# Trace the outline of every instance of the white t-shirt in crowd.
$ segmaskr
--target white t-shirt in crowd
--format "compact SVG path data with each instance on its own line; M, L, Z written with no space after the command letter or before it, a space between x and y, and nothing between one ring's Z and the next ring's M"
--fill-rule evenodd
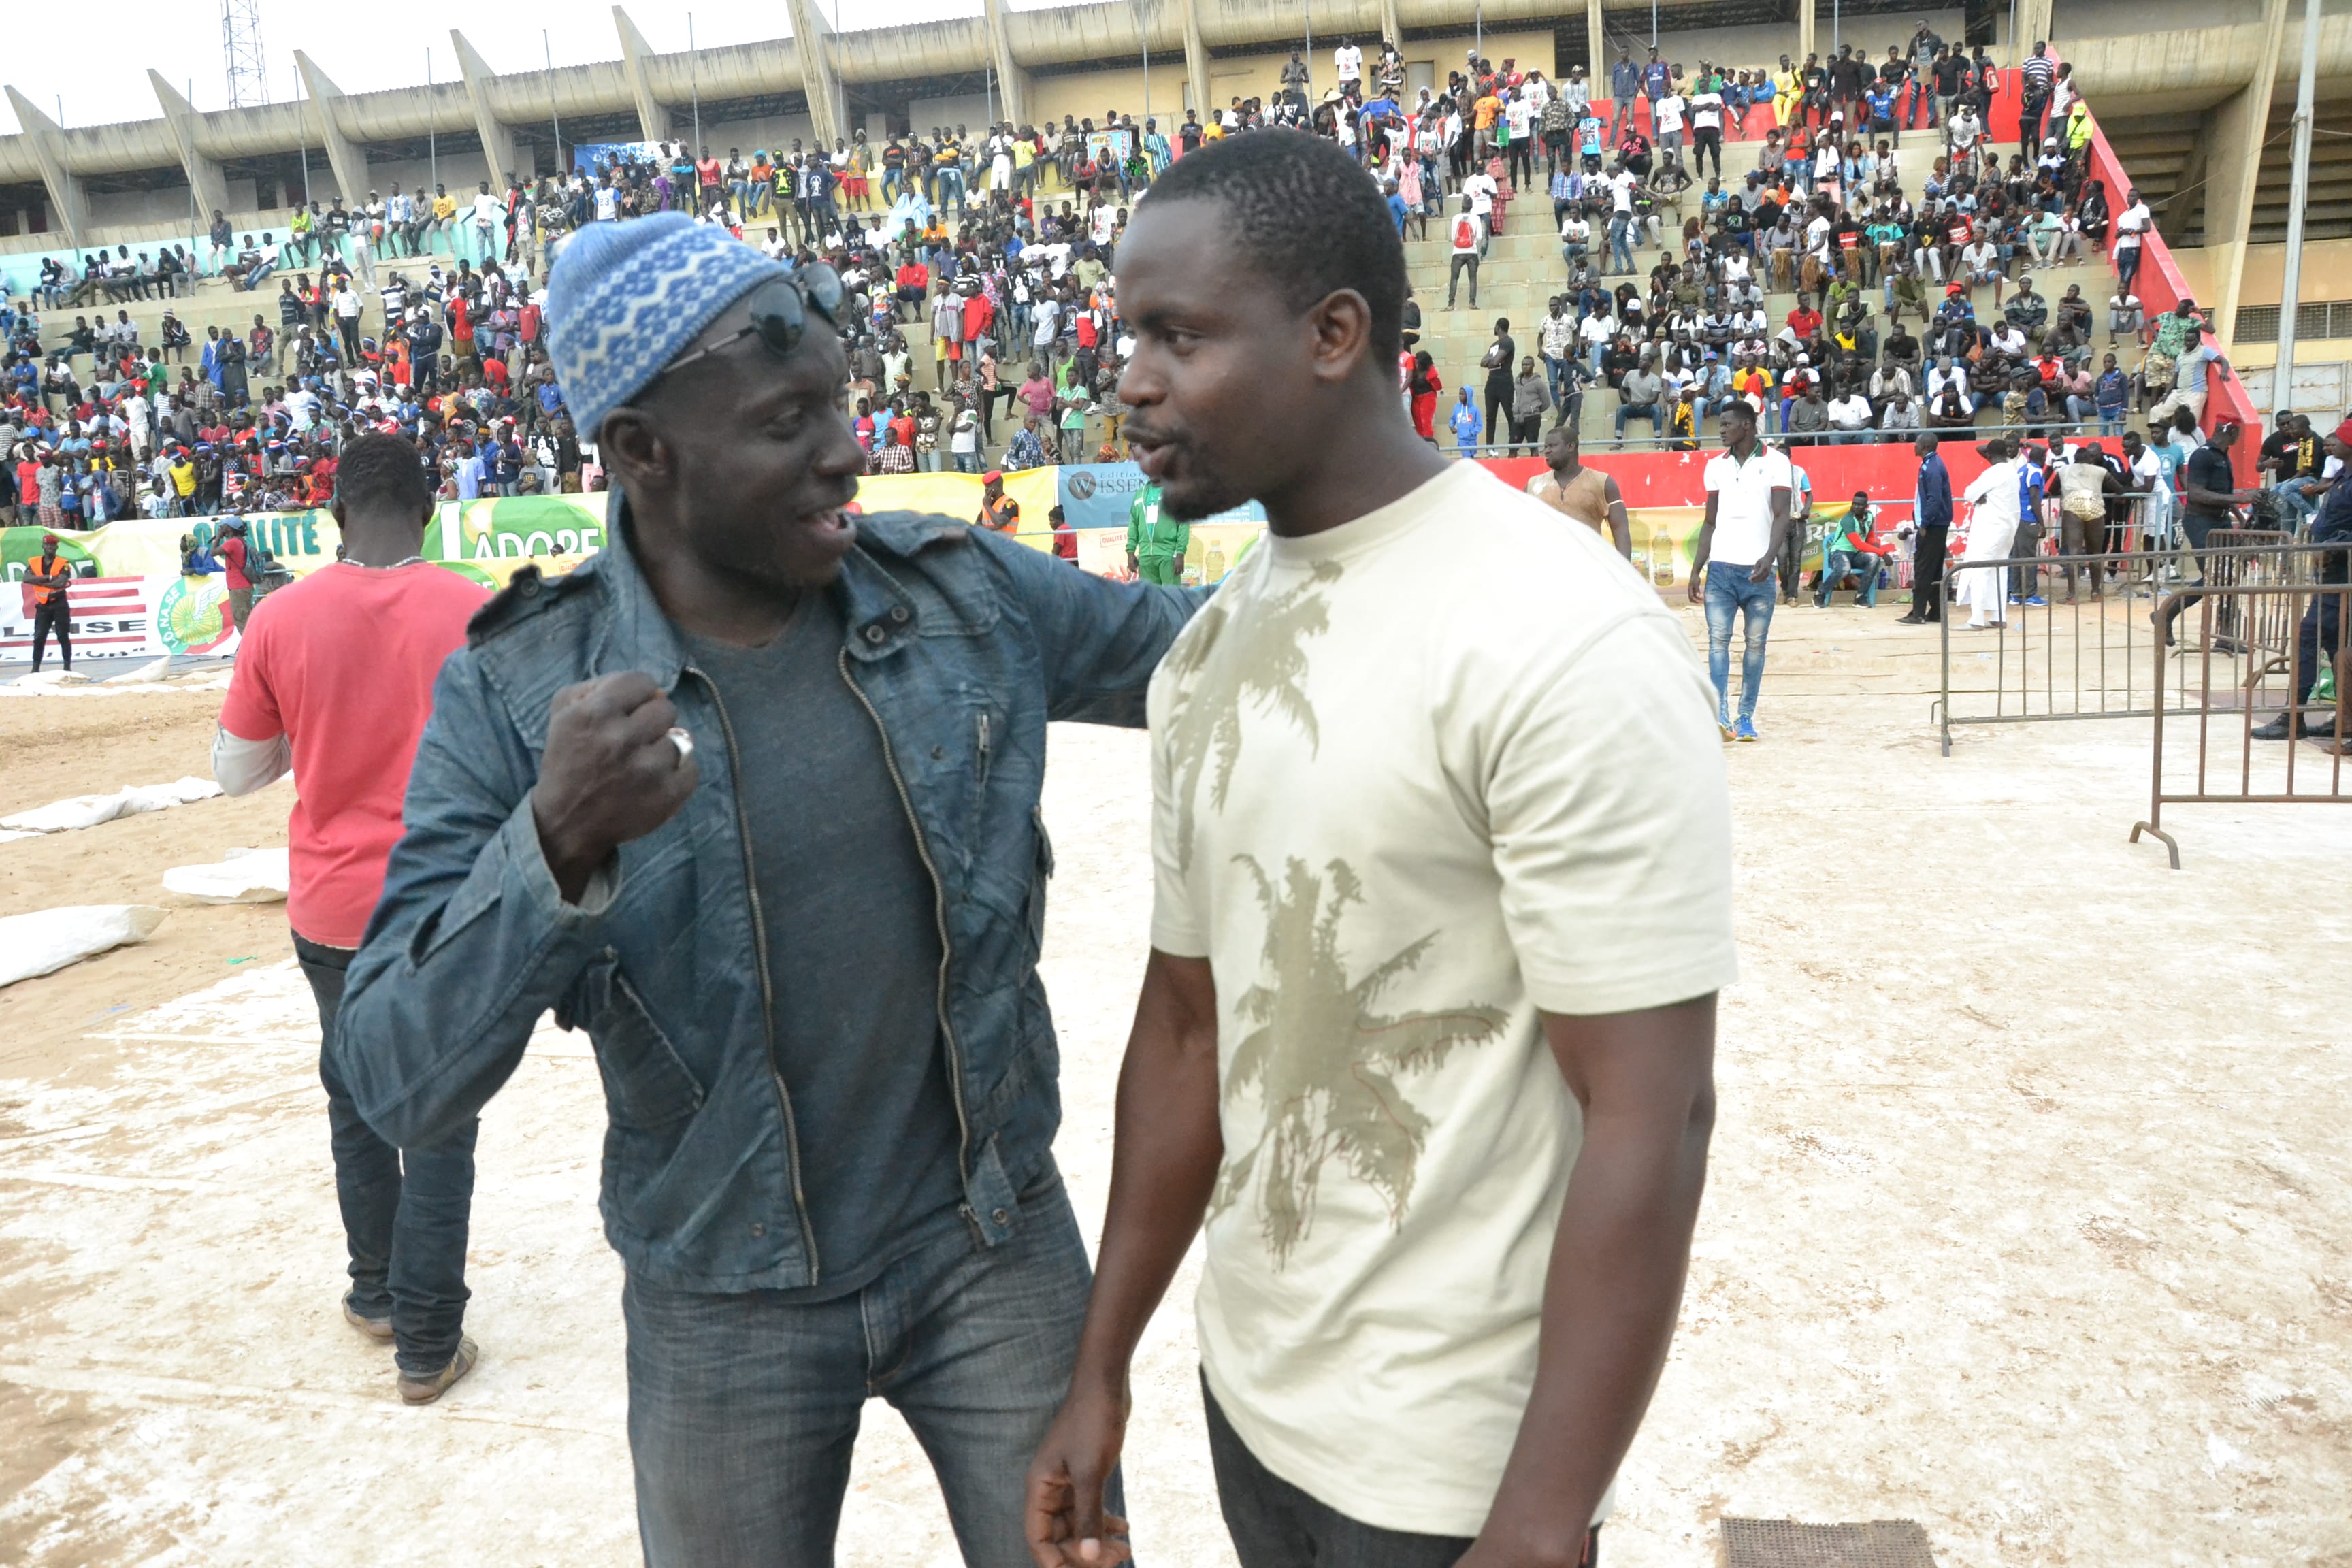
M1709 560L1727 565L1752 566L1765 558L1770 550L1773 526L1771 491L1794 489L1792 471L1786 455L1760 447L1743 461L1728 451L1719 452L1708 461L1704 471L1704 489L1717 498L1715 530L1709 553Z
M1271 1472L1347 1516L1385 1530L1471 1537L1486 1523L1533 1384L1546 1271L1583 1122L1538 1018L1651 1008L1713 993L1735 979L1727 788L1711 691L1678 622L1601 538L1470 464L1456 464L1388 507L1307 539L1265 535L1172 646L1150 685L1156 949L1210 962L1217 993L1222 1167L1209 1217L1196 1321L1205 1381L1244 1445Z
M1685 102L1678 94L1670 92L1655 101L1653 107L1655 128L1661 135L1680 131L1685 121Z
M1349 45L1336 48L1333 56L1336 76L1341 81L1361 79L1361 49L1356 46Z
M1486 173L1474 173L1464 179L1460 187L1461 194L1471 197L1473 214L1484 219L1491 211L1493 199L1497 192L1496 183Z

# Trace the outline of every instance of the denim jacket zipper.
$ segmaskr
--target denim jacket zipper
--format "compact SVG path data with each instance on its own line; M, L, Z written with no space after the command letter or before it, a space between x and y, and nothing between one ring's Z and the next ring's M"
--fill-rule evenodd
M966 1222L977 1226L978 1219L970 1204L970 1132L961 1055L948 1007L948 988L951 959L951 943L945 913L945 889L899 768L890 737L872 702L855 679L845 647L836 658L841 676L876 726L882 746L887 767L910 826L920 858L933 884L936 927L941 948L935 995L935 1009L944 1041L959 1130L959 1173L967 1200L958 1206ZM980 736L983 760L988 741L985 715L982 717Z
M751 829L743 806L743 793L735 733L714 679L689 663L683 668L707 689L719 716L726 743L747 890L752 922L755 963L759 977L770 1071L787 1132L787 1157L796 1213L809 1262L809 1284L813 1287L821 1280L821 1266L803 1188L795 1119L788 1088L776 1063L772 977L765 935L764 916L758 890Z

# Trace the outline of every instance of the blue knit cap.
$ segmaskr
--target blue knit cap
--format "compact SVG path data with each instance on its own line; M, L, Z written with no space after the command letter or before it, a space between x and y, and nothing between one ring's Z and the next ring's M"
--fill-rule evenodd
M570 238L559 254L549 277L547 307L551 356L561 391L583 438L593 440L604 416L646 386L731 304L765 280L785 277L787 269L718 226L698 223L678 212L624 221L591 223Z

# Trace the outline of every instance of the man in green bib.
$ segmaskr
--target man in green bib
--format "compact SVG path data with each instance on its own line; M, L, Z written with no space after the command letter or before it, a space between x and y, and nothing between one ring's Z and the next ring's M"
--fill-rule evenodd
M1129 569L1143 583L1181 585L1190 539L1189 523L1162 516L1160 486L1147 483L1130 504L1126 552Z

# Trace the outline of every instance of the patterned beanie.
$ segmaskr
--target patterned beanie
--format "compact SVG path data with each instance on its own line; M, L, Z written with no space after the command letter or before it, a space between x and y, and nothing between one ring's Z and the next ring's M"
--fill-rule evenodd
M583 440L593 440L604 417L644 388L732 303L764 281L787 276L785 268L716 226L698 223L678 212L628 220L592 223L572 237L558 255L550 275L547 301L551 357L561 390Z

